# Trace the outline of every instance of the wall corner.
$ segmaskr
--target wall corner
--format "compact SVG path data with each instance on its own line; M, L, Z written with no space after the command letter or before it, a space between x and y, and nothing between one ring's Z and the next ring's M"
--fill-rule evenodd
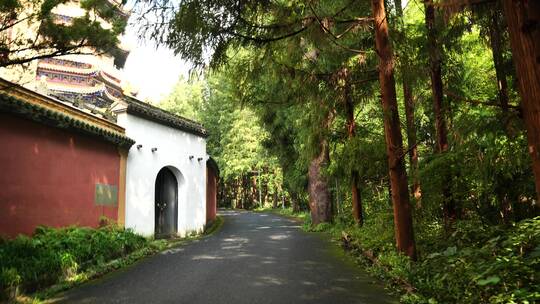
M126 173L128 150L124 148L119 147L118 152L120 156L119 173L119 177L118 200L118 209L117 224L121 227L125 227L126 211Z

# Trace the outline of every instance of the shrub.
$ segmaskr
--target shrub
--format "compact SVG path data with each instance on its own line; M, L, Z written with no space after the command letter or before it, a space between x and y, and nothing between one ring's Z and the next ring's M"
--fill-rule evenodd
M534 303L540 300L540 285L538 285L540 264L540 217L525 220L508 229L504 229L497 226L477 226L473 230L471 226L465 225L459 226L451 240L456 245L447 247L444 251L436 252L430 254L413 268L413 283L422 293L434 303Z
M83 272L93 266L99 265L120 257L147 246L149 242L144 238L130 231L113 226L107 226L96 229L81 227L70 227L57 229L44 227L38 227L32 237L20 236L12 240L4 240L0 242L0 259L2 263L2 273L0 277L0 290L4 291L15 284L20 285L24 292L32 292L73 276L79 272Z

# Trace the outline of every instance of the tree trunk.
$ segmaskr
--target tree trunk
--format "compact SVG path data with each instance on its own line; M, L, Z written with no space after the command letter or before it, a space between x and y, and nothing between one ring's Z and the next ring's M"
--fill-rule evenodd
M414 100L411 88L408 83L404 78L403 83L404 99L406 116L407 130L407 136L408 150L410 166L410 175L412 175L413 181L411 187L411 193L416 201L417 208L421 208L421 189L418 170L418 151L416 134L415 117L415 109Z
M217 185L218 189L217 194L217 200L216 204L218 208L223 205L224 202L226 202L226 191L225 187L222 182L218 179Z
M309 202L311 214L312 224L316 225L323 222L330 222L332 219L332 210L330 193L328 187L328 182L322 171L329 161L329 156L328 143L326 139L322 139L319 144L319 152L313 160L311 161L308 172L308 184Z
M499 23L498 8L496 8L492 14L491 19L491 24L489 27L490 42L492 50L494 64L498 86L498 96L499 100L503 113L507 113L508 111L509 98L508 95L508 86L506 76L503 65L504 65L502 53L502 44L501 33L502 29Z
M430 71L433 99L433 106L434 110L437 140L437 144L436 151L440 153L448 150L448 145L446 123L444 115L443 100L443 88L441 66L441 61L437 39L437 35L435 27L435 10L431 0L425 0L425 20L427 28L429 57L430 57Z
M238 178L237 185L237 208L239 209L243 209L243 202L244 204L243 197L244 197L243 192L243 177L242 175Z
M392 50L388 35L388 27L384 4L384 0L371 0L374 21L376 48L379 59L379 79L381 90L387 155L388 159L389 175L392 192L392 198L394 213L395 237L398 250L415 260L416 252L413 229L411 210L410 206L406 172L402 156L403 152L403 145L396 96Z
M273 209L277 208L278 198L278 194L277 189L275 189L273 195L272 207Z
M237 193L237 188L236 179L234 180L229 182L229 187L231 188L230 193L231 191L231 207L234 208L238 208Z
M243 201L242 208L248 210L246 209L250 209L251 202L251 195L252 191L251 190L250 179L248 174L247 174L243 176L242 186L243 192Z
M535 177L535 182L537 194L537 199L540 199L540 44L540 2L535 0L531 1L519 0L503 0L504 10L507 22L516 73L518 77L519 90L521 97L521 104L523 116L527 131L528 149L529 154L532 160L532 166Z
M308 169L308 187L309 201L312 223L314 225L325 222L331 222L333 214L332 213L332 202L327 179L322 172L324 168L329 162L329 147L328 140L322 136L321 137L318 144L318 153L312 160ZM323 129L328 129L333 118L332 113L328 113L321 126Z
M296 213L300 211L299 205L299 201L298 194L295 192L291 192L291 205L294 213Z
M245 209L246 203L246 177L242 174L239 180L239 186L240 204L240 209Z
M359 180L359 175L358 171L353 169L351 172L351 185L352 207L352 214L355 221L357 225L362 226L364 222L363 216L362 205L360 190L358 186ZM355 135L355 130L356 126L354 112L354 103L353 103L349 85L347 85L345 89L345 108L347 120L347 127L348 137L350 141Z
M241 177L237 177L235 183L235 204L237 209L241 209L242 207L242 200L241 181Z
M263 184L263 201L262 206L265 207L266 205L268 194L268 184L267 182Z
M258 188L258 204L260 208L262 208L264 207L263 203L262 186L262 182L261 169L259 169L258 172L257 176L256 185Z
M402 58L402 85L404 97L404 104L406 116L407 132L407 139L409 159L410 168L409 175L412 176L413 181L411 187L411 193L416 201L417 208L421 208L421 190L418 171L418 153L415 120L415 107L411 84L410 83L409 74L410 70L408 64L409 62L408 53L403 51ZM404 29L402 4L401 0L394 0L397 16L402 27L401 38L402 41L407 41L407 36Z
M258 175L253 174L251 178L251 207L254 208L260 205L260 192L258 187L258 183L257 181L259 177Z
M353 217L358 226L363 226L364 222L363 212L362 207L361 195L359 187L357 186L359 181L359 176L358 171L354 170L353 170L351 174L352 174L351 178L352 202L352 211Z
M433 99L433 106L435 118L435 123L437 139L436 153L442 154L448 151L448 141L445 114L445 109L443 105L443 88L440 49L437 40L437 34L435 26L435 9L432 0L424 0L425 14L425 20L427 28L428 48L430 60L430 71ZM443 218L445 229L448 232L457 219L457 210L452 195L450 186L451 184L451 178L448 172L445 171L443 177Z

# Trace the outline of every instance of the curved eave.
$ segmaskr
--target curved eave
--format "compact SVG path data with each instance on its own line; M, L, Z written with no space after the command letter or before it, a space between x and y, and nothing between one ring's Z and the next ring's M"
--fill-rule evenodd
M71 86L68 84L61 85L63 84L60 82L56 83L51 81L47 82L48 86L49 89L53 91L70 93L79 94L93 94L97 93L102 92L106 89L104 85L94 86L95 87L79 86L80 87L75 86Z
M58 72L68 74L72 74L80 76L90 76L97 73L97 69L93 68L84 69L80 68L64 67L66 66L54 65L50 64L38 63L38 69L42 69L48 71L58 73Z
M0 111L7 112L34 121L55 127L63 129L75 130L77 132L99 138L117 145L124 148L128 148L136 142L123 134L124 129L112 123L81 111L64 105L49 98L2 80L0 82L4 87L4 91L0 91ZM15 94L9 94L11 90ZM39 98L39 102L35 101ZM6 84L11 86L5 86Z
M105 73L107 72L101 71L98 74L98 79L102 81L104 84L108 84L109 86L113 87L121 92L122 91L121 84L121 83L112 78Z
M115 102L119 100L119 98L114 96L113 95L109 93L107 89L106 89L103 91L105 96L112 102Z

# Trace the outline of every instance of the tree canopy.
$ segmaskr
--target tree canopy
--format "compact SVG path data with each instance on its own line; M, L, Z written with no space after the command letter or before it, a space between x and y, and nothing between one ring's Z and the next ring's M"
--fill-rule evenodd
M77 54L81 53L92 54L104 52L115 54L119 42L118 35L124 32L129 14L122 9L122 3L111 0L82 0L78 2L82 13L80 17L69 17L56 12L69 1L61 0L8 0L0 2L0 67L4 67L24 64L37 59L69 54Z
M251 208L263 205L289 205L295 210L309 210L313 229L327 225L340 229L346 245L382 259L396 259L388 267L399 267L428 297L413 303L500 303L538 300L538 290L530 284L537 278L529 273L538 265L537 252L539 235L528 230L514 247L508 242L515 237L513 228L538 225L538 148L537 91L540 86L538 32L534 27L523 30L523 26L540 20L532 11L537 6L526 1L408 1L406 5L400 1L209 1L185 1L169 11L170 23L152 28L151 37L175 50L180 56L199 65L210 63L204 74L202 99L194 104L192 100L179 101L179 108L193 104L179 114L195 112L210 131L209 146L225 173L221 181L220 203L234 207ZM393 248L419 262L413 266L393 255ZM519 264L511 271L510 264L495 262L492 258ZM474 264L462 265L460 259L477 259ZM516 259L507 258L496 246L503 248ZM474 227L479 227L482 235L474 238ZM453 286L455 292L445 291L446 286ZM351 243L351 234L359 243Z

